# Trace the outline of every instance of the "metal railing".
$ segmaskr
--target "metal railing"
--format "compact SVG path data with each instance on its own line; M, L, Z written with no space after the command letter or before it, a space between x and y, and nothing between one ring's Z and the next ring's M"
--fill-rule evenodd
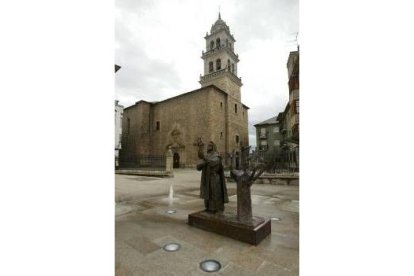
M133 169L131 168L146 170L165 171L166 169L166 156L164 155L141 155L137 156L131 156L128 158L124 158L120 162L120 168L125 169Z
M260 132L259 137L259 138L264 139L262 138L267 138L267 132L262 133L264 132Z
M241 84L241 78L237 77L234 73L228 70L226 66L225 68L224 68L208 74L204 76L200 76L200 80L201 82L205 82L213 79L219 75L226 74L231 78L237 83Z
M260 148L256 148L257 154L265 161L266 165L266 172L269 173L290 173L299 172L299 164L296 159L295 161L289 154L289 152L281 152L277 154L271 152L261 151L260 152Z

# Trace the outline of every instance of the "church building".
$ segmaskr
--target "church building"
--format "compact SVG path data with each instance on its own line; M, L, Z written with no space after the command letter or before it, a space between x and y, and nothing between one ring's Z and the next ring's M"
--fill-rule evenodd
M123 132L120 162L132 162L140 156L163 155L170 147L174 157L174 167L193 167L198 163L197 148L194 144L200 136L206 146L209 141L213 141L222 157L225 165L230 165L230 156L234 155L238 164L241 148L248 146L248 107L241 102L241 79L237 75L238 56L234 51L235 40L228 27L219 14L218 20L212 25L210 33L205 36L206 48L201 57L204 62L204 75L200 76L201 88L157 102L139 101L135 104L124 109L122 126Z

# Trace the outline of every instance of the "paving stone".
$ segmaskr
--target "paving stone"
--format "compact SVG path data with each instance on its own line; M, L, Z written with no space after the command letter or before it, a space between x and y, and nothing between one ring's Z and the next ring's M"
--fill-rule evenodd
M297 276L299 275L297 270L293 271L286 268L281 267L265 261L259 268L257 271L257 274L260 275L282 276Z
M247 276L260 275L256 273L255 271L248 269L246 269L242 267L231 262L221 270L217 273L220 275L232 275L243 276Z
M133 238L128 240L125 242L133 248L139 251L140 253L147 254L159 249L159 246L156 244L152 242L147 238L143 237L135 237Z
M151 275L257 275L299 275L299 239L298 186L278 186L265 184L252 186L253 215L268 218L273 216L280 217L282 221L272 221L272 233L258 245L254 246L233 239L192 227L187 224L188 214L202 210L204 206L202 199L198 199L200 174L191 170L176 170L174 178L149 180L141 180L137 178L129 179L124 175L116 175L116 197L125 199L120 203L125 209L132 208L131 212L116 215L115 224L115 274L120 276ZM201 271L199 267L200 262L209 259L216 259L223 265L219 273L209 273ZM236 212L237 200L235 195L235 184L233 183L229 190L230 202L226 205L226 211ZM168 242L176 242L181 244L180 250L176 252L166 252L161 247ZM172 183L174 190L174 197L178 199L170 205L168 201L169 188ZM173 209L178 212L174 214L166 214L167 209Z

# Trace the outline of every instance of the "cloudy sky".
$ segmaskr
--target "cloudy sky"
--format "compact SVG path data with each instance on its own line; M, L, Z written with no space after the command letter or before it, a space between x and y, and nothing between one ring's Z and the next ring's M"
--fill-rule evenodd
M226 22L235 38L235 52L239 55L238 74L242 79L243 85L241 89L243 103L249 107L249 144L255 146L255 130L253 125L276 115L283 110L288 100L287 72L286 65L289 52L296 49L296 39L298 31L298 0L262 0L258 1L242 0L198 0L116 0L115 19L115 63L123 67L116 73L116 97L125 108L139 100L158 101L200 88L199 77L203 72L203 62L201 58L201 51L206 49L204 37L218 17L219 7L221 12L221 18Z

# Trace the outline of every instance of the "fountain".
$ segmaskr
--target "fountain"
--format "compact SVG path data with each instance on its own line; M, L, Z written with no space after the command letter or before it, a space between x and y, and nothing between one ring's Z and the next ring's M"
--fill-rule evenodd
M168 205L171 209L171 205L172 206L174 201L178 199L179 198L174 198L173 184L171 183L170 185L168 199L167 197L168 203ZM172 215L170 214L175 214L176 212L176 210L170 209L166 211L166 213Z
M174 192L173 191L173 186L171 182L170 186L168 200L169 202L169 206L171 206L174 200L173 196Z

